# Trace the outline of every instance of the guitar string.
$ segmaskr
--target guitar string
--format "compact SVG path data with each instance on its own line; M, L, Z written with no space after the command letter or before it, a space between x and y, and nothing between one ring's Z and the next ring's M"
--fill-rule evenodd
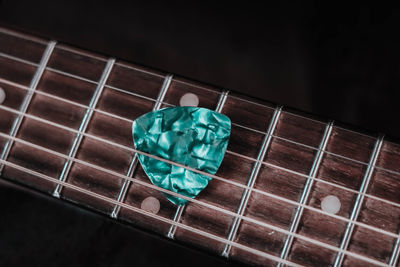
M0 26L0 32L6 35L10 35L16 37L20 39L23 39L41 44L45 46L47 45L48 41L44 40L40 38L36 37L26 34L21 33L16 31L11 30Z
M307 179L311 178L309 175L301 173L297 171L292 170L273 164L266 162L261 163L267 166L285 171L290 173ZM88 106L75 102L66 99L50 94L40 91L36 91L36 93L61 101L84 108L88 108ZM320 182L355 194L359 194L359 191L331 182L324 180L320 178L314 178ZM131 123L134 121L108 112L93 108L93 110L99 113L118 119ZM381 201L394 206L400 207L399 203L394 202L371 195L366 194L367 196L376 200ZM30 89L25 86L14 83L1 78L0 77L0 82L11 85L12 86L16 86L22 89L29 91ZM239 157L252 161L258 161L251 157L227 150L226 154L227 153ZM343 158L347 160L351 160L357 163L364 164L352 159L323 150L324 153ZM400 173L395 171L389 170L382 167L375 166L375 169L377 169L398 175L400 175ZM273 135L273 137L289 142L293 142L302 145L294 141L277 136ZM75 130L71 128L67 129ZM318 151L318 149L312 148L314 149Z
M116 200L94 192L87 190L75 185L55 179L46 175L34 171L29 169L7 161L0 159L0 163L29 174L37 177L52 183L59 184L65 187L85 194L96 198L102 200L107 203L115 205L119 205L122 207L146 216L166 223L171 224L194 233L213 239L220 242L229 242L225 239L210 233L201 230L172 220L146 211ZM285 261L276 256L270 254L241 244L236 242L230 242L234 246L260 256L276 261L291 265L292 266L303 266L289 261Z
M51 150L16 137L12 137L2 133L0 133L0 137L11 139L18 143L18 142L31 147L65 159L70 159L75 162L92 168L118 177L130 181L136 181L137 179L123 175L119 173L85 161L78 159L69 157L69 156L62 153ZM350 222L350 220L346 218L340 216L327 213L319 209L314 208L309 206L305 204L301 204L297 202L290 200L268 193L253 188L252 191L256 192L275 199L280 200L284 202L311 210L346 222ZM361 222L353 222L354 224L377 232L392 237L396 238L398 236L393 233L385 231L385 230L368 225ZM152 184L144 182L139 180L139 184L156 190L160 192L160 188ZM197 200L192 200L196 202L201 203L203 202ZM174 193L179 197L184 195ZM245 186L245 188L251 188L246 186ZM167 189L161 189L162 191Z
M303 236L299 234L292 233L279 227L274 226L267 223L261 222L255 219L250 218L243 216L236 216L236 213L229 211L223 209L195 199L192 199L174 192L167 190L139 180L125 176L121 174L95 165L75 158L71 158L61 153L59 153L49 149L41 149L44 151L73 161L90 167L121 178L130 180L135 183L148 187L152 189L173 195L183 198L189 201L218 211L229 215L233 217L239 217L244 220L260 225L285 234L292 235L297 238L302 239L319 246L336 251L337 251L337 248L333 246L314 239ZM18 142L29 145L30 143L22 140L18 138L11 138ZM32 147L39 149L41 146L31 144ZM361 259L363 256L356 254L359 256L353 256ZM344 251L343 254L347 255ZM53 180L55 178L49 178Z
M32 170L4 160L0 159L0 163L6 165L24 172L46 180L52 183L59 184L65 187L69 187L78 191L106 201L108 203L121 205L121 206L145 215L149 215L154 218L172 224L176 224L176 226L193 232L202 235L215 239L214 235L178 222L174 222L173 220L147 212L129 205L90 191L73 185ZM305 236L295 233L289 233L291 232L265 223L269 229L289 235L293 235L295 237L309 242L315 245L329 249L339 253L359 259L366 262L380 266L390 266L386 264L374 259L349 251L345 251L339 248ZM251 249L249 252L257 251L263 253L261 255L279 262L285 261L278 257L261 251L256 249ZM166 190L160 190L160 191L183 198L192 202L198 202L185 196ZM237 247L239 243L227 240L226 238L217 237L218 241L230 244ZM241 216L243 220L247 220L253 222L251 219ZM229 213L236 214L233 211ZM287 263L294 264L291 262L286 262Z
M266 104L262 104L255 101L254 101L237 96L233 95L232 95L229 97L242 101L259 106L269 108L273 108ZM309 117L291 112L289 111L285 111L288 113L299 118L307 119L308 120L318 123L324 123L323 121ZM350 129L347 129L337 125L335 125L335 128L337 128L350 132L360 135L365 136L363 137L373 138L373 137L367 134L360 132L355 131ZM252 129L255 131L258 131L256 130Z
M35 91L39 94L68 103L69 104L78 106L82 108L88 108L88 106L83 104L78 103L61 97L41 91ZM323 150L324 154L328 154L336 157L350 161L367 166L369 164L358 160L357 160L338 154L329 151ZM273 137L291 143L314 150L317 152L319 148L314 147L298 142L280 136L274 135L270 135ZM93 110L99 113L118 119L131 123L133 122L133 120L111 113L104 111L99 109L93 108ZM23 89L23 90L30 91L28 87L0 78L0 82ZM232 126L233 125L263 134L265 134L264 132L260 131L244 126L237 124L232 122ZM254 158L231 151L227 153L231 153L240 156L240 157L249 159L253 161L257 161ZM133 93L124 91L125 93L140 97L145 98L154 102L156 100ZM375 167L389 172L400 175L400 172L398 172L381 167ZM119 91L123 90L111 86L105 85L106 88L110 88ZM173 106L172 104L166 103L162 103L167 106Z
M3 53L4 52L0 52L0 56L3 58L9 59L14 61L26 64L31 66L38 67L39 64L31 62L31 61L23 59L18 57Z
M175 163L146 153L126 146L115 143L87 133L81 133L85 136L92 138L101 142L105 143L133 152L145 155L168 163L191 170L193 171L233 185L244 189L248 189L247 186L227 179L219 176L213 175ZM48 121L39 117L29 114L25 114L26 118L27 117L65 130L77 133L80 131L52 122ZM265 192L261 190L255 188L251 190L253 191L269 197L284 201L293 205L299 205L299 203L270 193ZM320 210L307 205L304 206L304 207L322 214L325 215L336 218L340 220L348 222L350 220L344 217L327 213ZM393 236L394 234L386 231L382 229L367 225L368 224L358 223L364 227L378 232L382 231L382 233ZM364 193L365 196L378 200L378 201L389 202L388 204L395 206L400 207L400 204L392 202ZM0 109L6 110L13 113L23 114L10 108L0 105ZM320 182L329 183L319 178L314 178L307 175L301 175ZM268 166L279 168L271 164L263 162L260 162L263 164ZM7 138L7 135L0 133L1 136ZM297 175L299 175L293 171L285 170ZM353 190L355 194L360 194L360 192ZM344 187L342 188L345 190L348 188ZM329 184L333 186L336 184Z
M72 74L59 70L50 67L46 67L46 70L80 80L93 84L97 84L97 82L77 75ZM105 85L105 87L124 93L145 99L152 101L156 101L155 99L151 98L135 93L127 91L123 89L108 85ZM332 155L355 162L368 166L368 163L354 159L338 154L328 151L323 151L326 153ZM283 138L278 136L272 136L292 143L315 150L318 150L318 148L288 139ZM265 132L248 127L232 122L232 126L233 125L255 132L262 134L267 134ZM312 120L317 122L322 123L322 122L307 118L300 115L289 112L290 111L285 111L285 113L292 115L309 120ZM372 137L364 134L355 132L347 129L342 128L339 126L335 126L335 128L339 128L344 130L366 136L372 139ZM243 100L243 99L234 96L230 96L231 98L235 98L239 100ZM257 104L249 101L248 100L244 100L250 103ZM273 109L267 106L262 106L268 108ZM138 70L136 67L132 69ZM209 90L208 88L204 90ZM151 73L149 74L156 75ZM174 106L169 104L167 105ZM118 63L115 64L118 65ZM1 52L0 55L1 57ZM146 71L141 71L144 72ZM198 87L201 88L203 87Z
M229 93L229 91L225 91L221 93L220 97L215 109L216 112L221 113L227 98ZM178 206L175 211L175 213L173 219L175 221L180 221L182 215L185 209L186 205L178 205ZM172 239L174 239L175 231L176 233L176 228L175 226L171 226L169 229L167 236L168 237Z
M57 100L66 102L73 105L76 105L83 108L88 108L88 106L71 101L40 91L37 91L37 93ZM100 113L126 121L132 123L133 121L117 115L106 112L105 112L101 110L93 109L96 111ZM9 84L9 85L22 87L23 89L30 90L28 89L27 89L23 86L8 81L1 78L0 79L1 82ZM244 156L240 154L233 152L230 151L226 152L240 157L241 157L245 158L249 160L254 160L253 158ZM284 168L280 168L286 172L290 172L296 175L302 175L299 173ZM356 193L359 191L353 190L349 191L352 193ZM348 188L344 187L340 188L348 191ZM330 183L328 183L329 185L336 186L336 184ZM271 166L276 168L278 166L271 165ZM303 175L303 176L307 178L307 175ZM280 137L275 136L279 139Z
M42 44L46 45L48 42L42 39L25 34L5 28L0 26L0 32L17 37L23 39L36 42ZM80 50L63 44L58 44L57 47L70 52L80 54L84 56L95 58L104 61L108 60L107 59L88 52L88 51L84 50ZM269 106L265 104L258 103L258 102L247 99L233 95L229 97L267 108L274 109L274 108ZM120 62L116 62L116 64L130 69L136 70L150 74L155 75L160 75L150 71L146 71L140 68L136 68ZM289 112L291 114L295 116L320 123L324 123L319 120L307 117L297 114ZM358 134L368 137L372 137L368 135L360 132L358 132L348 129L346 129L336 125L335 127ZM213 91L205 87L197 86L197 87L208 90ZM185 82L179 81L182 83L189 84ZM91 81L94 82L96 81Z

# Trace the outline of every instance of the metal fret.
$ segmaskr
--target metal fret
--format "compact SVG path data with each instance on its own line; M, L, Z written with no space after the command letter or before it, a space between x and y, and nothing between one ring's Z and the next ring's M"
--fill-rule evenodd
M399 235L397 238L395 246L393 250L393 252L390 259L389 264L391 266L395 266L397 264L400 254L400 232Z
M110 58L107 62L106 66L104 70L94 93L91 100L88 108L82 120L76 136L69 152L68 156L75 159L78 150L83 139L83 134L86 130L89 124L91 118L94 112L93 110L96 106L104 88L104 86L107 80L113 66L115 62L115 58ZM59 177L59 180L64 182L66 180L72 166L72 160L67 160L64 165L61 173ZM59 198L62 189L62 185L58 184L57 185L53 193L53 196Z
M165 78L163 83L156 101L153 108L153 111L159 110L161 106L172 80L173 75L167 75ZM126 196L127 193L131 183L132 182L128 180L124 180L124 181L118 196L117 199L118 202L122 202L125 200ZM131 177L132 177L136 170L139 160L136 152L133 157L128 170L126 176ZM115 205L112 212L110 216L113 218L117 218L120 211L120 205Z
M318 151L316 155L311 169L309 173L309 177L316 177L325 150L332 131L333 126L333 122L329 122L326 127L319 147ZM292 234L296 232L302 216L304 210L304 206L298 206L295 213L294 217L289 230ZM299 203L303 205L307 203L313 185L314 179L307 179ZM280 256L282 259L286 259L291 248L293 241L293 236L288 236L286 240ZM278 266L281 266L279 262Z
M353 221L356 221L360 212L364 198L364 194L367 189L379 154L382 146L383 140L383 136L379 136L377 140L374 147L367 170L366 170L359 192L363 194L358 194L350 217L350 220L347 225L346 230L341 243L340 248L342 250L347 250L354 228L354 224ZM335 261L334 266L337 267L341 266L343 262L344 256L342 252L338 252Z
M221 113L227 98L229 91L224 91L222 92L216 107L215 111ZM184 209L185 209L185 205L179 205L175 213L173 220L175 222L179 222L183 213ZM167 235L169 238L174 239L175 234L177 229L176 225L171 225L171 226Z
M29 106L34 94L38 84L42 76L48 62L56 44L56 41L50 41L47 45L46 49L44 52L38 67L32 80L29 86L30 91L27 91L26 95L22 104L21 103L20 112L22 112L15 120L10 131L9 136L15 137L17 134L22 123L23 118ZM5 160L7 159L14 141L8 140L5 145L1 154L0 159ZM4 167L3 164L0 164L0 176L2 172Z
M251 193L251 189L253 189L257 177L262 165L261 160L262 162L268 149L272 139L272 135L274 132L278 122L282 110L282 106L278 106L275 110L272 118L267 132L264 139L255 164L253 168L249 179L247 185L250 189L246 189L242 197L237 213L238 215L243 216L245 210L247 206ZM236 236L242 219L236 216L232 225L227 239L230 241L234 240ZM230 244L226 244L224 249L221 256L228 257L232 247Z

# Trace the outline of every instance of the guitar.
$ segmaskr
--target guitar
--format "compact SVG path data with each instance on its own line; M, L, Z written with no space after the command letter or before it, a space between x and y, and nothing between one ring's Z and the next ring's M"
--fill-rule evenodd
M177 241L204 248L217 255L249 264L275 266L397 266L400 249L399 227L400 213L400 176L399 170L400 146L379 135L370 135L354 131L330 121L323 121L292 110L153 70L65 45L1 28L0 33L0 85L1 89L0 122L1 178L23 184L58 198L78 204ZM183 206L176 206L163 197L162 192L186 198L151 184L137 160L137 154L155 157L133 148L131 134L131 124L136 117L155 109L183 104L209 108L226 115L232 120L232 130L227 152L219 170L203 193Z

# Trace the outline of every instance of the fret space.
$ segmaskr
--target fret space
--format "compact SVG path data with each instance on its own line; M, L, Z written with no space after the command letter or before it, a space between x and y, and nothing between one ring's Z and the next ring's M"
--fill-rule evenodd
M331 245L338 247L340 247L341 240L342 240L347 226L347 222L310 210L304 210L301 220L299 224L297 233Z
M398 234L400 230L400 208L384 202L367 197L366 197L361 208L360 213L358 220L359 221L383 230Z
M98 112L94 112L94 113L87 129L87 133L106 140L129 147L133 147L132 132L131 134L132 128L132 123L121 119L112 117L108 115Z
M160 204L160 210L156 213L157 215L168 219L173 220L174 215L176 210L176 206L168 200L165 197L162 193L156 190L133 182L130 186L126 197L125 204L138 208L142 208L142 202L146 200L147 198L152 197L158 200ZM146 229L154 231L165 236L167 234L170 227L170 224L161 221L150 217L122 207L120 214L120 219L131 222L140 227ZM133 178L149 184L150 182L142 167L138 165L134 174Z
M89 105L91 99L94 93L96 88L96 84L71 77L58 73L48 70L43 73L41 80L38 85L37 90L57 96L61 98L85 105Z
M78 163L73 163L70 173L67 180L68 183L89 191L109 198L116 199L123 181L120 177L112 175L103 171ZM82 204L95 209L106 214L110 214L114 206L115 205L98 198L85 193L80 192L65 186L62 192L62 197L70 201Z
M264 252L271 254L278 257L281 250L282 250L286 235L282 233L273 230L244 220L241 224L239 233L240 233L235 241L242 245ZM277 262L253 254L236 247L232 247L231 254L232 259L238 259L243 260L247 263L252 265L263 266L275 266Z
M223 108L222 113L226 115L231 119L232 123L238 124L240 125L257 131L266 132L273 115L274 109L270 107L251 103L233 96L228 96L225 103Z
M223 160L216 174L217 176L233 181L238 182L242 184L247 184L249 178L252 170L255 163L254 161L249 159L240 157L236 155L231 154L227 152L225 155Z
M280 167L303 174L308 174L311 169L317 150L313 149L293 143L277 138L272 138L270 146L265 156L264 161L268 163L273 164Z
M4 90L6 97L4 101L1 105L4 106L17 110L19 110L22 103L27 93L27 91L18 87L7 84L0 82L0 87ZM1 113L4 110L0 110ZM0 116L1 119L4 116Z
M55 179L55 182L62 171L62 167L65 163L65 159L49 153L18 142L14 142L7 160L10 162L33 171L41 173ZM43 179L9 166L5 166L3 171L2 176L8 179L17 181L26 184L39 190L51 193L55 186L55 183Z
M232 124L231 128L231 132L227 150L236 153L255 159L257 158L259 151L263 141L265 135L258 132L252 131ZM244 135L247 138L243 138Z
M316 148L318 148L322 139L323 134L326 126L324 123L302 117L292 114L288 112L282 112L274 134L276 136L289 140L302 144Z
M371 178L370 185L367 192L373 195L400 204L400 173L398 173L400 170L400 146L396 144L389 142L384 142L380 156L377 161L375 169Z
M4 148L7 141L7 139L0 136L0 150L1 152Z
M363 164L333 155L329 154L325 154L321 162L317 176L320 179L333 183L344 186L350 189L359 190L367 168L367 164Z
M299 201L306 181L305 177L288 172L269 166L263 165L260 169L260 171L255 184L255 188L263 191L269 193L286 198L287 199L295 201Z
M207 108L213 110L216 108L220 97L220 93L215 88L209 89L204 86L205 85L200 85L180 79L173 79L168 89L164 99L165 103L175 106L180 106L180 101L181 97L187 93L191 93L196 95L199 100L199 107Z
M181 218L181 223L224 239L228 236L230 227L234 219L231 215L194 203L191 203L186 206ZM177 240L192 244L201 245L206 250L211 251L217 254L221 254L225 246L225 243L218 241L214 239L197 234L178 227L176 231L175 238Z
M326 151L343 156L348 158L366 163L368 163L370 159L370 156L374 147L376 140L369 136L347 130L337 127L333 127L332 133L326 148Z
M29 118L25 118L22 123L19 131L17 137L21 139L36 145L67 155L73 142L75 135L73 132L64 130L54 126Z
M107 85L126 91L129 95L129 93L137 94L149 98L156 100L164 80L164 76L161 74L153 72L154 73L149 72L144 69L133 66L125 65L117 64L114 65L107 82Z
M395 173L381 169L375 169L375 170L371 178L370 185L367 192L372 195L400 204L400 174Z
M258 221L264 223L288 230L289 229L293 214L296 209L296 206L261 194L256 192L252 192L244 216ZM242 220L237 236L235 241L241 244L260 251L279 257L280 253L283 248L287 235L264 226L246 220ZM246 260L252 264L265 265L265 258L259 257L252 257ZM243 257L248 253L236 248L232 248L232 258Z
M12 82L18 83L25 86L29 86L30 83L34 75L36 70L36 66L34 66L0 56L0 78L2 78L8 80Z
M313 266L317 267L322 266L333 266L334 260L335 262L336 253L332 250L315 245L307 241L300 239L295 238L293 242L292 248L287 259L293 262L299 264L306 266Z
M11 35L0 32L0 53L2 53L33 62L34 63L39 63L44 52L46 48L46 45L42 43L30 40L24 39Z
M112 171L125 175L128 170L131 160L133 156L133 153L129 151L116 146L105 143L100 142L89 137L84 137L79 149L76 157L81 160Z
M389 263L390 258L393 250L396 239L392 237L367 229L363 227L355 226L354 231L349 244L348 250L362 255L368 257L372 258L384 263Z
M121 92L105 87L102 95L99 100L98 105L98 109L109 113L117 115L130 120L134 120L140 116L148 112L152 111L155 101L150 100Z
M69 127L69 128L78 129L87 109L58 100L52 98L44 95L35 94L30 103L27 113L53 122L59 124Z
M97 55L90 56L79 53L79 51L73 53L72 50L60 48L58 45L54 50L51 56L47 65L48 67L81 77L94 81L98 81L100 78L106 65L106 58L99 59L99 56Z
M15 120L18 116L14 113L4 110L0 110L0 132L9 135L10 132L12 128L13 124Z

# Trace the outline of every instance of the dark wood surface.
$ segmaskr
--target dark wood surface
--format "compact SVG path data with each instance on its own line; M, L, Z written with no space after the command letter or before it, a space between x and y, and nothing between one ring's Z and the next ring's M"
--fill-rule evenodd
M355 122L359 125L375 130L392 133L392 135L396 135L396 116L391 117L387 114L395 114L393 102L397 101L395 95L387 92L396 84L396 79L390 78L391 73L397 69L392 63L385 66L393 66L392 70L387 70L383 76L375 76L374 73L381 73L378 71L376 72L372 70L377 70L374 66L374 62L385 62L386 55L382 60L373 59L374 61L366 66L360 77L368 76L372 75L370 79L350 79L349 83L340 83L359 67L364 56L369 56L374 51L370 51L363 49L360 55L355 55L355 61L350 61L353 57L345 55L350 55L355 53L344 54L341 58L342 58L344 62L352 62L348 68L341 68L340 63L331 67L328 60L323 63L326 68L323 68L317 73L322 74L322 78L318 80L315 83L311 82L312 86L330 88L333 93L329 97L334 99L324 102L325 97L320 96L324 90L314 90L312 96L318 96L314 102L315 106L311 109L317 110L318 106L321 112L316 112L324 115L326 112L335 115L330 117L341 120ZM341 134L335 134L342 131L338 129L334 132L335 136L328 148L335 152L342 152L345 156L351 155L364 162L368 161L369 154L371 147L371 142L359 136L351 138L351 134L345 132ZM387 259L389 248L386 244L393 242L383 237L376 239L367 231L360 230L355 237L355 241L351 246L354 251L370 254L371 253L378 258ZM396 232L397 230L395 226L399 225L394 222L398 219L396 209L389 207L385 207L385 213L381 214L380 213L376 214L377 210L382 210L377 203L370 201L366 201L366 205L362 209L360 219L378 227L384 225L389 225L388 228L391 231ZM368 191L375 195L394 201L398 201L398 190L395 190L398 180L398 176L395 174L381 170L377 170L372 180L373 181ZM341 183L347 186L350 186L356 189L360 182L359 178L361 174L359 174L357 179L351 181L351 183L343 176L340 174L347 174L347 166L349 163L344 160L339 158L331 157L327 156L324 160L326 164L323 170L328 180ZM286 194L294 198L302 191L302 178L298 177L299 184L293 182L292 176L286 180L280 178L286 176L282 173L277 171L276 176L271 175L271 170L265 172L266 178L276 182L272 186L260 185L263 183L259 182L257 183L266 190L270 190L279 194ZM244 154L248 152L248 156L254 156L256 153L257 142L261 142L263 136L258 133L241 129L236 129L235 134L237 142L233 148ZM4 64L11 66L9 69L1 69L6 72L1 74L8 76L10 80L20 81L25 84L29 84L33 68L15 62L10 65L11 61L4 59L3 65ZM398 153L393 153L398 150L392 143L385 143L382 155L378 161L378 165L387 167L392 170L397 170ZM300 231L301 231L322 239L326 238L326 233L321 225L312 225L312 223L317 218L323 220L319 214L317 217L312 213L305 213L306 223L302 224ZM294 90L295 93L297 89L283 89L279 87L285 87L283 84L278 82L279 86L278 87L285 92L280 95L274 95L274 93L270 93L268 99L293 106L296 106L303 110L307 110L310 106L300 104L299 107L297 102L299 98L288 97L290 90ZM379 49L380 46L386 44L390 47L395 44L389 40L384 38L385 34L391 28L387 25L389 20L383 20L382 24L378 24L376 33L371 36L365 47L371 47L372 41L374 36L381 36L382 41L379 41L380 45L377 47L380 53L387 53L381 51L393 51L390 49ZM302 263L302 261L309 262L316 261L316 258L307 258L307 253L311 250L316 250L317 248L298 239L295 244L296 250L292 258ZM338 37L328 38L324 40L333 40L332 44L340 44L344 44L351 35L351 33L358 32L356 24L350 23L350 28L345 29ZM316 183L313 191L317 192L313 197L312 203L318 208L320 198L328 192L334 192L332 188ZM272 160L276 163L283 162L278 159L289 159L296 163L300 157L296 152L284 154L278 153L270 155ZM262 246L269 245L268 249L272 251L278 251L281 245L283 237L278 237L272 242L267 242L263 244L262 240L270 240L266 237L257 242L256 243L249 242L253 245L259 244ZM308 131L308 134L305 134L304 140L299 141L314 147L318 144L318 136L315 132L315 138L312 130L303 129L300 131ZM90 85L84 86L84 83L78 82L73 79L68 79L64 77L69 82L61 83L56 87L48 86L48 88L59 88L63 84L70 84L77 83L72 87L88 88L88 97L94 88L90 89ZM113 107L112 105L118 97L118 94L114 99L114 100L104 104L104 108L111 112L119 112L122 116L127 115L131 115L134 110L130 110L128 114L123 112L117 107ZM329 50L329 47L336 47L333 45L324 45L324 41L322 41L322 46L328 49L331 53L323 54L323 49L317 53L327 60L333 55L338 54L341 50L339 49ZM321 263L328 263L328 261L332 259L332 252L324 249L320 249L320 255L319 259ZM250 225L250 226L243 227L249 234L248 236L254 235L253 241L256 236L262 236L262 230ZM287 149L288 150L297 146L278 140L276 141L277 152ZM241 124L248 124L257 129L265 129L265 125L259 125L259 121L255 120L242 120ZM363 167L359 164L350 163L352 166L350 176L353 174L360 173ZM354 199L354 195L338 190L337 193L343 195L343 196L349 204ZM244 135L249 136L249 142L240 149L240 136ZM243 173L240 177L249 172L249 166L243 163L243 168L240 167L239 173ZM370 251L368 249L360 250L360 248L368 248L376 243L379 243L380 250ZM234 83L238 79L229 78L230 83L233 83L228 88L233 89L240 86L240 83ZM217 99L209 97L203 99L202 103L207 104L203 101L210 100L208 105L212 106ZM289 129L287 133L282 133L282 135L290 139L295 138L297 137L289 135L295 131ZM147 61L144 65L152 65L165 70L173 70L173 68L168 68L157 66L157 64L147 63L152 61ZM309 167L308 165L304 166L300 163L295 169L306 171ZM195 77L190 74L186 74L186 76L191 76L197 79L202 79L211 83L213 78L209 79L198 76ZM248 79L246 84L250 88L255 86L248 83L249 80L255 83L259 82L259 79ZM94 126L92 129L96 134L101 134L102 129ZM129 140L115 133L114 140ZM101 116L98 114L95 121L99 121L98 125L103 125ZM3 118L13 118L12 114L5 112ZM378 98L376 98L375 87L383 89L378 94ZM296 128L303 128L304 122L297 122L294 119L294 123L301 125ZM70 93L74 91L69 88L68 93L63 97L69 97L73 98ZM321 232L310 230L317 226L321 227ZM361 97L365 102L354 102L354 99ZM351 259L346 259L347 264L357 264ZM346 98L349 92L352 97L345 101L337 101ZM12 123L11 120L2 125L3 129L8 129L7 123ZM337 242L337 237L335 234L335 238L327 240L333 243ZM290 188L290 190L282 190L283 186L281 186L282 183ZM271 220L276 220L276 223L281 223L279 215L278 218L271 218ZM362 86L368 88L368 92L358 89ZM89 77L95 77L94 74L80 73ZM11 20L17 25L19 24L14 20L19 16L14 16ZM177 72L185 75L185 71L181 68ZM391 53L390 58L396 59L396 54ZM39 57L33 57L29 59L36 62ZM118 125L118 127L123 127L121 123L115 122L116 123L111 125ZM69 111L79 117L79 112L74 112L73 110ZM376 99L379 99L382 104L376 105ZM387 120L383 120L381 119L386 112ZM273 87L274 89L270 92L278 92L277 87ZM82 41L88 46L89 42L87 39ZM340 223L333 221L334 226L339 226ZM336 78L340 79L334 83L329 83ZM45 101L45 98L38 98L37 100L40 104L40 100ZM351 8L349 12L349 18L353 15ZM356 80L356 86L352 87L348 84L353 84ZM305 153L312 154L312 150L302 152ZM327 69L332 69L338 71L338 72L327 71ZM228 77L240 77L240 75L231 75ZM36 110L37 114L46 115L37 110ZM32 29L37 31L38 28L34 29L35 25L31 25ZM224 225L223 218L221 219L220 225ZM255 257L251 258L248 254L247 258L256 260ZM354 46L353 52L360 46ZM145 59L138 57L138 61L142 60L146 61ZM362 80L367 81L370 83L366 85ZM73 68L71 71L79 70L79 68ZM225 167L228 175L230 169ZM324 80L328 75L332 78ZM57 82L57 78L53 78L53 82ZM340 236L341 228L339 228L338 236ZM234 254L238 253L247 254L242 252L233 252ZM65 92L65 90L59 90L59 93ZM248 242L244 239L240 239L245 243ZM108 129L116 127L110 125ZM366 14L365 9L361 8L365 12L360 14ZM350 204L347 208L347 214L350 207ZM259 86L264 85L266 83L260 83ZM50 104L49 101L41 103ZM21 154L21 158L23 159L25 155ZM130 102L125 105L130 107ZM259 214L256 209L254 214ZM62 77L62 75L58 75L58 79ZM393 101L387 101L388 97ZM309 126L313 129L317 126ZM245 178L241 182L246 183ZM242 133L236 135L240 130ZM29 7L23 10L30 10ZM326 24L321 26L326 28ZM71 42L78 43L77 40ZM299 84L299 80L294 80ZM34 122L30 122L32 127ZM68 142L66 142L67 146L65 148L67 150ZM367 212L370 208L372 212ZM218 225L214 227L218 230ZM374 214L373 209L375 212L375 216L370 214ZM65 41L67 35L64 35ZM60 65L55 65L56 67L60 67ZM66 138L65 140L70 140L70 138ZM246 79L250 76L247 74ZM27 149L21 148L22 151ZM56 27L56 23L52 26ZM59 36L63 35L59 32ZM101 50L100 46L97 50ZM284 55L280 52L280 56ZM151 58L155 58L153 54ZM213 72L217 74L221 72ZM325 86L327 82L329 86ZM29 150L27 155L29 158ZM359 38L355 37L352 40ZM48 33L44 33L43 34L48 35ZM110 52L109 52L109 54L115 54ZM178 63L175 67L180 65ZM143 111L137 112L139 114ZM239 115L238 118L243 117ZM194 208L194 215L196 211ZM112 98L111 94L109 99ZM346 207L342 210L345 211ZM388 62L392 62L390 59ZM268 76L270 80L272 78ZM220 84L218 81L216 84ZM153 91L155 95L157 93ZM16 101L15 105L18 105ZM35 140L34 138L29 140ZM90 149L90 143L88 147ZM74 99L77 100L76 96ZM360 38L362 37L360 33ZM189 70L193 68L188 68Z
M38 190L51 194L67 160L65 156L70 150L77 131L80 126L104 69L106 58L60 45L55 48L27 110L28 117L23 119L7 159L11 163L45 175L51 180L47 180L6 165L2 173L3 178L25 184ZM316 161L318 150L328 124L326 120L317 120L284 107L279 116L268 147L254 187L258 191L251 194L234 242L279 257L287 237L286 233L276 229L289 230L297 207L290 202L264 194L264 192L289 200L300 201L307 177ZM134 65L117 61L105 84L76 155L81 162L73 162L66 183L111 199L117 199L123 183L122 175L127 174L132 158L130 128L132 120L151 110L165 77L164 73L156 72ZM335 250L314 243L309 238L339 248L345 233L347 222L340 218L350 218L356 202L356 197L366 176L367 168L377 142L377 134L368 135L343 128L339 125L334 125L325 150L306 204L314 209L305 209L296 232L300 236L295 238L287 260L307 266L332 265L337 255ZM196 199L199 203L190 203L185 209L179 222L183 224L220 238L227 238L234 218L230 212L237 212L244 193L243 186L247 184L267 131L271 127L275 110L272 104L233 93L228 95L221 112L229 116L233 125L226 158L223 162L217 176L240 184L236 185L215 179ZM357 221L377 228L372 230L358 224L350 238L349 251L385 263L390 259L399 229L399 202L390 193L398 191L396 182L389 181L398 177L399 145L384 140L382 152L377 156L378 160L367 191L372 196L366 196ZM23 90L23 81L33 79L34 72L22 67L16 77L13 72L1 72L2 83L7 97L1 109L1 128L4 135L10 132L15 115L11 110L18 110L22 99L27 92ZM160 199L161 209L156 215L172 221L177 207L164 198L158 190L149 187L150 182L139 165L132 178L142 184L133 183L128 191L125 203L140 210L143 200L150 196ZM176 77L172 80L170 92L168 87L162 104L174 105L181 96L190 92L199 95L200 105L215 109L222 90ZM115 204L66 186L61 190L61 198L98 211L110 216ZM217 255L222 253L225 243L178 226L175 236L176 241L193 246L198 246ZM124 206L119 219L166 236L171 224L141 214ZM328 195L337 195L343 203L337 218L319 213L322 199ZM262 257L250 257L243 249L233 248L231 252L232 259L252 264L270 265L275 263ZM22 47L23 39L8 40L7 34L3 34L4 43ZM347 255L343 265L361 264L361 260ZM6 81L22 82L18 90L11 85L7 85ZM17 57L26 57L25 52L11 51ZM64 156L32 146L32 144L60 153ZM8 62L4 60L1 64L2 69L8 69ZM1 137L0 149L5 147L5 138ZM201 203L216 206L212 210ZM379 233L380 229L393 234ZM370 198L375 196L388 202ZM87 83L89 87L81 86L82 82ZM104 138L104 142L92 137ZM8 51L6 45L1 51ZM22 143L17 140L23 140L30 143Z

